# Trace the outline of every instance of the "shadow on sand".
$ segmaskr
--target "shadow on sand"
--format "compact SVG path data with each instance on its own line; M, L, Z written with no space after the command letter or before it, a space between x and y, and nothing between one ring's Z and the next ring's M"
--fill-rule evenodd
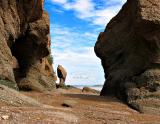
M121 102L121 103L123 102L114 97L108 96L103 96L88 94L63 94L66 96L72 98L76 98L84 100L98 101L105 102Z

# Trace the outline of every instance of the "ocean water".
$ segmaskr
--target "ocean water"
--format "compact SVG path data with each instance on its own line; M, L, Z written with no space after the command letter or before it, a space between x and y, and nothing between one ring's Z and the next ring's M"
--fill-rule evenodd
M98 91L101 91L103 86L74 86L80 89L83 89L83 87L89 87Z

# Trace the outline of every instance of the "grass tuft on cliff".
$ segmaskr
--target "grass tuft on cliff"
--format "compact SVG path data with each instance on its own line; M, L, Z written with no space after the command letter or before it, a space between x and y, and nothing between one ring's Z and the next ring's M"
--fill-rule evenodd
M54 64L53 63L53 56L51 55L50 54L47 58L50 65Z

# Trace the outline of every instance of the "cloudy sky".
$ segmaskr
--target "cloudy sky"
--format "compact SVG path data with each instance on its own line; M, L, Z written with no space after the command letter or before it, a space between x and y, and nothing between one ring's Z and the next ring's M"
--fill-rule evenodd
M45 10L47 10L50 16L51 29L52 49L52 54L54 57L54 65L55 71L58 64L60 64L67 70L68 74L67 78L66 83L72 85L83 85L104 84L104 75L100 60L101 59L97 58L94 52L94 46L99 33L103 31L106 25L112 17L116 15L126 1L127 0L45 0Z

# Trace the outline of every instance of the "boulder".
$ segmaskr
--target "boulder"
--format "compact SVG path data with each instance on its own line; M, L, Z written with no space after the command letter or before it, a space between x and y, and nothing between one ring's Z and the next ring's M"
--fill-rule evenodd
M4 120L7 120L11 117L8 115L3 115L1 118Z
M73 108L77 103L77 101L71 100L64 100L64 103L63 101L62 106L66 107L70 107Z
M66 70L60 65L58 65L57 69L57 73L59 80L59 87L64 87L65 86L65 82L67 74Z
M98 38L95 48L96 55L101 59L102 65L104 69L105 75L105 82L102 90L100 95L114 95L128 103L132 107L142 112L147 113L153 113L160 114L160 4L159 0L127 0L127 2L122 8L118 14L109 22L104 32L101 32Z
M33 99L22 94L17 91L12 89L0 84L0 105L3 106L7 106L22 107L22 106L25 107L23 106L30 107L43 107L44 105Z
M96 90L89 87L83 87L82 92L88 92L92 93L99 94L100 92Z

